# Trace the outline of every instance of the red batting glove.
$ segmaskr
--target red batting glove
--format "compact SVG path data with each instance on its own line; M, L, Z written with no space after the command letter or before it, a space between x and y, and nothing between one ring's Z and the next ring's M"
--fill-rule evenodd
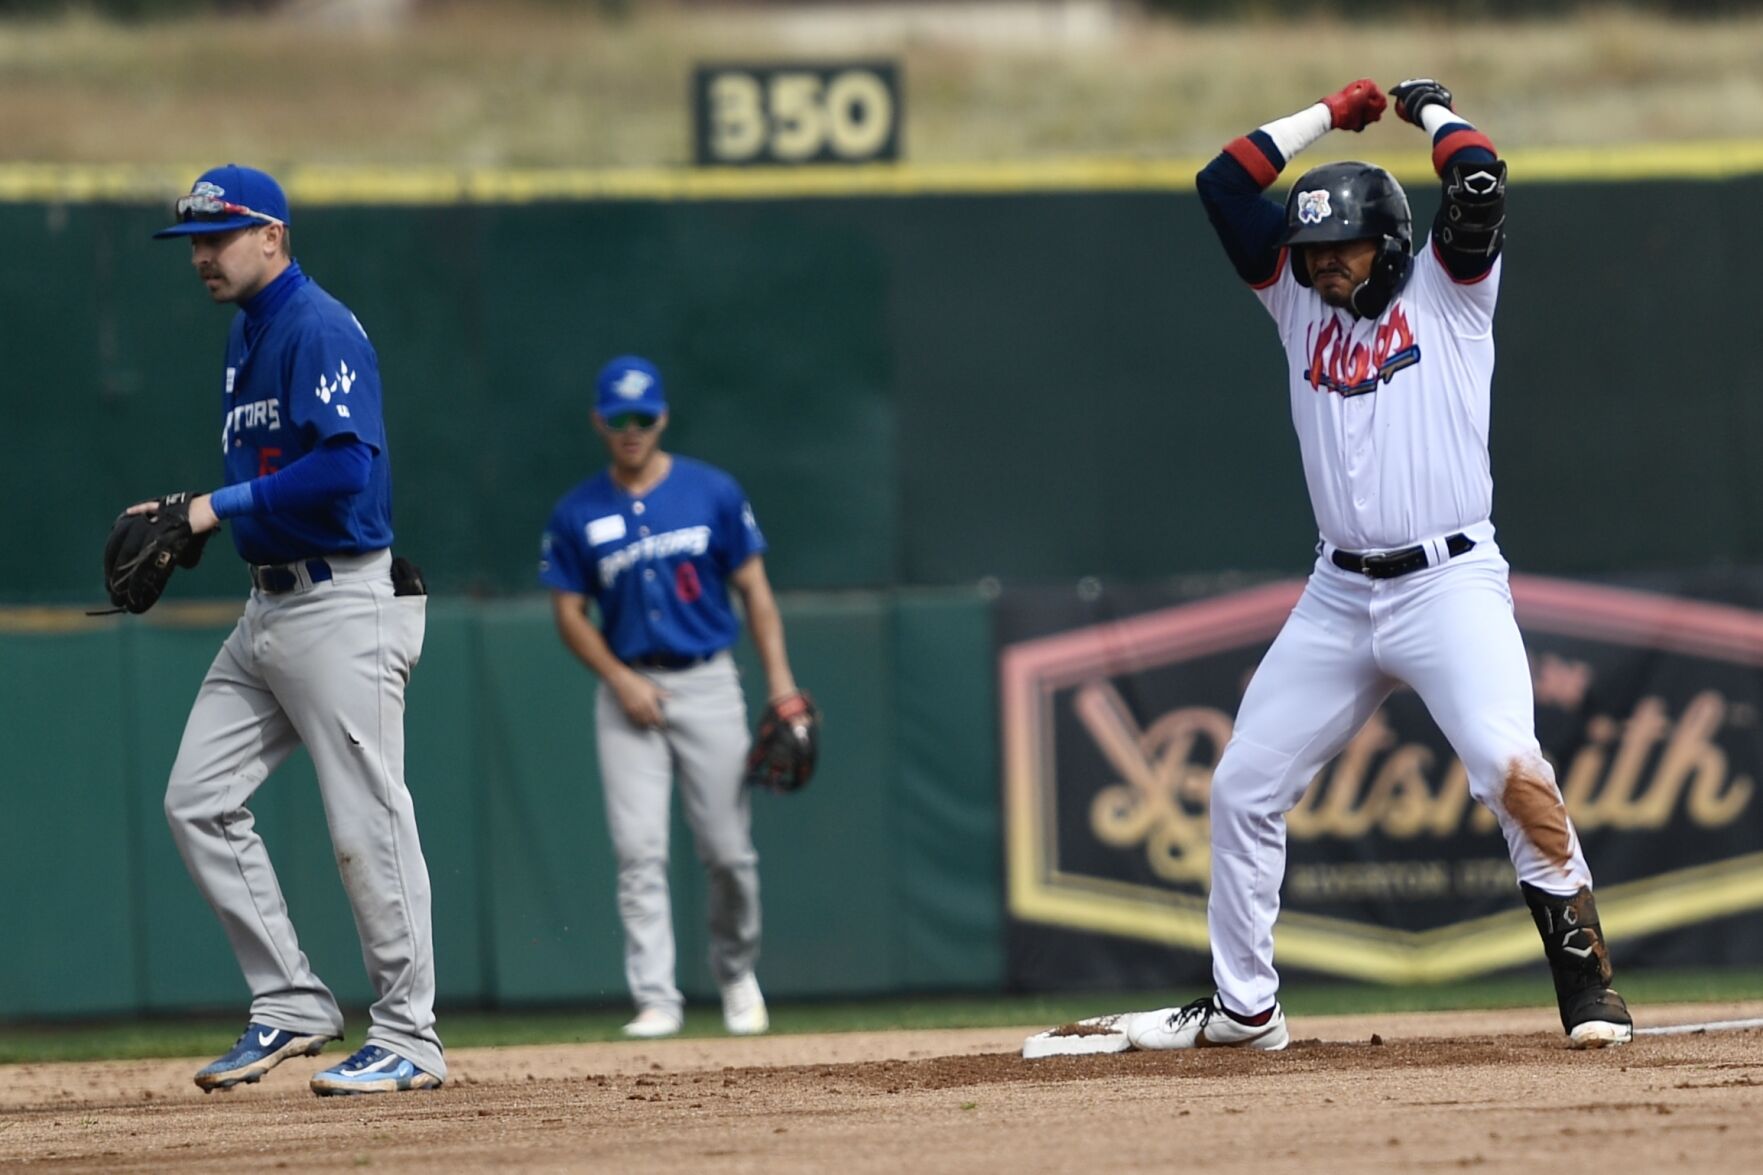
M1386 97L1372 79L1361 79L1320 100L1330 111L1333 128L1358 132L1379 119L1386 107Z

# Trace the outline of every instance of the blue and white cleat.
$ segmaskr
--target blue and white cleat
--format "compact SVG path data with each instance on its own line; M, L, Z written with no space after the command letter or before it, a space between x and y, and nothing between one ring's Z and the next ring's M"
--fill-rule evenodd
M242 1083L256 1083L271 1069L288 1058L318 1054L327 1042L335 1038L327 1034L305 1034L251 1022L227 1053L199 1071L193 1080L205 1092L229 1088Z
M368 1044L340 1064L318 1073L310 1081L312 1091L319 1096L346 1095L436 1089L442 1085L442 1079L419 1068L410 1060L379 1045Z

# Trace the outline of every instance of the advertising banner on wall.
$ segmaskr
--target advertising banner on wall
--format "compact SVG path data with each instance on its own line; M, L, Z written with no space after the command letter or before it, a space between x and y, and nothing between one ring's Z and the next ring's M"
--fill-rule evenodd
M1010 979L1021 989L1209 984L1206 921L1209 785L1245 685L1304 586L1292 579L1191 594L1180 586L1004 592L998 613ZM1597 881L1599 905L1620 966L1763 963L1763 706L1763 577L1726 576L1689 598L1657 590L1514 575L1512 596L1531 660L1539 739L1553 765ZM1413 692L1400 688L1313 783L1287 822L1289 860L1275 946L1280 966L1387 983L1441 981L1540 960L1541 952L1493 816L1471 798L1465 771Z

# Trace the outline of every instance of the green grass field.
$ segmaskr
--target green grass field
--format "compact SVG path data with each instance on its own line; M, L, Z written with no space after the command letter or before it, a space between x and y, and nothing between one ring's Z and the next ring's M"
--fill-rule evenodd
M843 1002L777 1003L771 1007L774 1034L1049 1025L1108 1012L1165 1005L1187 996L1165 992L1020 996L964 996ZM226 1050L242 1026L237 1017L0 1024L0 1064L211 1055ZM1540 972L1430 986L1396 988L1353 984L1303 983L1292 986L1281 998L1293 1016L1550 1006L1548 977ZM623 1007L512 1012L459 1011L442 1014L441 1029L449 1048L602 1042L622 1039L618 1030L630 1013ZM1750 970L1638 971L1619 976L1619 986L1632 1005L1763 999L1763 971ZM685 1037L722 1036L719 1011L711 1006L690 1007Z

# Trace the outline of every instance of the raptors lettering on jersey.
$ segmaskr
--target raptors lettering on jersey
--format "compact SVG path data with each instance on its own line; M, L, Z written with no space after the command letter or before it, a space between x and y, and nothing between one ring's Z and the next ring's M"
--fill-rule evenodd
M639 563L652 562L676 555L701 556L709 550L711 531L708 526L694 526L643 538L597 561L596 567L602 586L611 587L619 575Z

